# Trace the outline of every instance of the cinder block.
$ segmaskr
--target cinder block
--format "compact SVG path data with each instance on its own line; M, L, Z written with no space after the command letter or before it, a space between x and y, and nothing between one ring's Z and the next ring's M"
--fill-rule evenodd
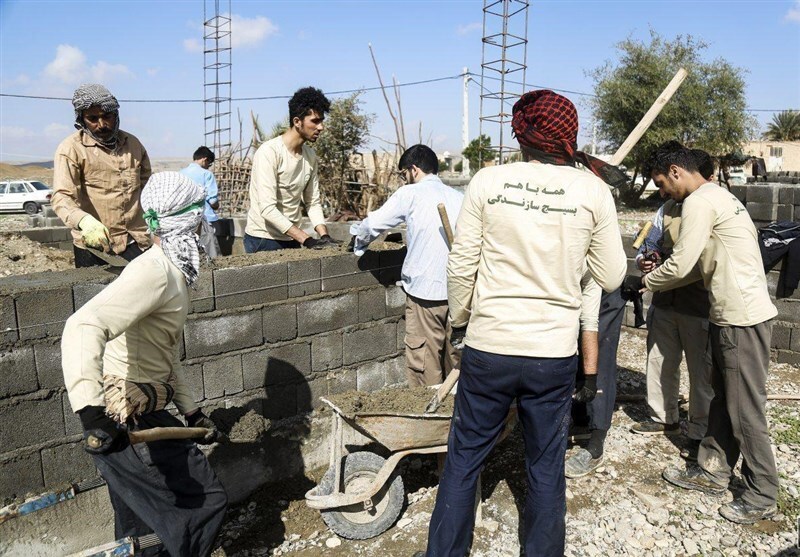
M777 207L777 217L776 217L778 221L794 221L794 206L790 204L778 204Z
M345 332L343 338L343 364L348 365L396 353L396 325L393 321L354 331Z
M289 261L287 265L288 267L288 298L300 297L317 294L321 292L321 268L320 259L307 259L298 261Z
M379 284L377 268L378 264L377 257L367 257L371 252L367 252L364 257L358 258L350 254L321 258L322 291L327 292Z
M98 473L91 456L83 449L80 443L71 443L41 450L42 466L45 486L51 486L62 483L68 482L72 483L97 477Z
M7 452L27 446L37 444L56 439L61 439L65 435L64 422L61 400L58 395L53 395L48 398L43 399L9 400L0 405L0 424L5 424L0 430L0 450ZM6 424L15 424L7 428Z
M2 296L0 299L0 343L5 344L17 341L19 337L17 327L17 321L14 302L13 298L9 296Z
M66 392L62 392L61 398L63 411L63 417L65 425L65 431L66 435L82 434L83 430L82 425L78 416L73 411L69 401L69 398Z
M775 325L772 330L771 343L771 348L782 349L789 349L791 345L791 329L785 326Z
M0 500L9 499L23 499L30 495L42 493L44 486L40 451L31 451L0 462L0 466L3 472L0 476Z
M208 399L212 399L235 394L243 391L243 382L242 363L241 356L236 355L207 361L203 363L203 376L204 396Z
M296 415L297 411L297 399L298 390L304 389L308 392L307 384L304 381L301 385L296 383L285 385L270 385L265 390L265 398L263 402L263 415L269 419L282 419ZM303 397L310 398L310 394L303 393Z
M219 354L263 344L262 319L260 310L218 316L211 318L188 318L184 330L186 349L186 357L190 359L205 356Z
M37 390L36 368L34 362L34 350L30 347L20 347L0 352L0 398L15 395L32 392ZM7 421L3 427L8 427ZM0 452L4 452L1 447Z
M406 301L406 294L401 287L392 285L393 286L387 286L385 290L385 299L387 316L399 315L403 315L405 311Z
M35 228L21 231L22 234L30 240L35 242L42 243L48 243L53 242L52 231L50 228ZM46 226L46 223L42 223Z
M731 193L743 204L746 203L747 199L748 186L744 185L732 185L730 188Z
M403 385L407 382L405 366L405 356L401 356L384 361L385 367L386 386L399 385Z
M54 210L51 205L43 205L42 208L41 215L46 218L50 218L58 216Z
M33 347L39 388L44 389L53 389L64 388L65 385L61 363L61 350L60 343L45 342L38 344Z
M778 363L785 363L795 365L800 365L800 353L792 351L782 350L778 350L777 353L777 359L776 357Z
M777 214L777 205L770 203L752 202L748 201L746 204L746 208L751 217L755 221L772 221L776 220Z
M751 203L757 203L776 204L779 202L780 186L777 186L769 184L759 184L757 185L748 185L747 198L748 205Z
M196 403L202 401L205 397L203 381L203 377L202 364L199 363L195 364L183 364L182 368L185 381L192 394L193 399Z
M382 362L370 362L356 368L357 384L357 391L372 392L382 389L386 384L385 368Z
M189 289L191 304L191 311L195 313L209 312L215 310L214 289L212 269L204 265L200 272L198 280L195 282L194 287Z
M386 295L384 286L367 290L358 291L359 300L358 307L359 322L363 323L383 319L386 315Z
M791 333L790 344L790 349L791 351L800 353L800 328L790 328Z
M317 377L307 382L307 384L298 386L297 403L297 413L306 413L318 408L322 404L319 398L328 396L328 381L326 377Z
M48 227L62 227L66 225L61 220L61 219L57 217L46 217L45 220L45 226Z
M355 369L347 368L339 371L328 376L328 392L330 396L350 391L354 391L357 390L357 373Z
M800 323L800 301L789 299L779 299L773 302L778 310L777 320L793 323Z
M397 322L397 333L396 337L397 341L397 350L404 350L405 344L405 318L403 318Z
M310 335L333 330L356 324L358 320L358 292L351 292L339 296L305 301L297 303L298 327L299 336Z
M380 283L385 286L394 285L397 281L401 280L401 271L407 251L406 247L393 250L384 250L377 252L379 257L380 277L379 276Z
M29 227L34 228L44 227L44 217L40 214L35 215L27 217L27 223Z
M779 186L779 204L794 204L795 190L792 186L785 185L787 186Z
M282 341L292 340L297 337L297 309L295 303L288 303L284 304L268 306L262 309L263 329L264 339L266 343L274 343Z
M287 264L283 262L213 270L213 276L214 291L217 310L254 305L258 305L287 299Z
M313 372L325 371L338 368L342 366L343 348L342 335L339 331L331 334L316 336L311 339L311 367Z
M278 384L294 384L305 382L305 377L311 373L310 352L310 345L306 343L298 343L269 349L246 353L242 355L242 361L244 384L246 390L268 387Z
M58 288L48 290L30 291L20 293L15 301L20 340L24 340L52 336L59 336L63 330L65 321L73 312L73 295L72 288Z
M52 234L53 242L69 242L71 250L72 242L72 238L71 229L65 226L64 227L52 228Z

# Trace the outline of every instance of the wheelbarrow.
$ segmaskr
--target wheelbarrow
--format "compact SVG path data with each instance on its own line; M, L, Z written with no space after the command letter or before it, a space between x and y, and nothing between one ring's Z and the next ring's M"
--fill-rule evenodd
M348 415L327 399L319 398L333 410L331 435L330 466L318 485L305 494L307 506L320 510L323 520L330 529L341 537L349 539L368 539L379 535L392 526L400 515L405 503L404 483L396 469L399 462L407 455L445 453L452 415L448 413L415 414L411 413L356 413ZM391 454L386 458L370 451L362 451L346 454L343 440L345 427L351 428L386 448ZM501 440L508 435L516 423L516 407L512 405Z

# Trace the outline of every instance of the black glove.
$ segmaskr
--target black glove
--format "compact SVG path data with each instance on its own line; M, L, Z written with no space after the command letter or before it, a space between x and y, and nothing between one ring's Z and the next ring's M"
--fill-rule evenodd
M328 246L329 244L323 240L314 238L309 236L302 244L303 248L316 249L322 249Z
M105 414L105 408L101 406L89 406L77 411L84 430L84 450L91 454L106 454L122 450L128 446L129 442L127 432L116 422Z
M326 242L330 245L338 246L343 244L343 242L335 239L328 234L325 234L321 236L320 240Z
M464 339L466 334L467 328L466 326L462 327L453 327L451 333L450 342L453 347L458 350L462 350L464 346Z
M597 393L597 374L588 374L584 376L584 384L573 396L574 402L585 403L591 402L595 397Z
M200 410L190 416L186 416L187 425L190 427L199 427L211 430L200 440L196 442L199 444L210 444L216 442L221 436L221 435L215 423L207 416Z

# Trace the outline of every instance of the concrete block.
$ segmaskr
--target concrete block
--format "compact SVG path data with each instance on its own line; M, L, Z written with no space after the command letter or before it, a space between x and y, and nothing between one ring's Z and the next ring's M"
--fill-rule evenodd
M369 252L359 259L351 254L321 258L322 291L327 292L366 286L371 286L379 284L378 275L378 258L369 255L375 252Z
M372 392L382 389L386 384L385 368L383 362L370 362L356 368L357 384L357 391Z
M214 293L213 274L211 268L204 266L201 270L198 280L195 283L195 287L189 289L191 304L191 312L198 313L213 311L215 307Z
M778 363L785 363L795 365L800 365L800 353L792 351L782 350L778 350L776 359Z
M304 385L298 385L297 408L297 413L306 413L320 407L322 403L319 398L328 396L328 382L327 378L323 376L314 378Z
M794 204L795 188L788 186L779 186L779 204Z
M297 303L298 327L299 336L310 335L333 330L356 324L358 320L358 292L352 292L339 296L305 301Z
M57 249L61 250L62 251L72 252L73 250L73 243L70 241L63 241L57 243Z
M204 389L202 364L198 363L189 365L185 364L182 367L185 381L192 394L194 402L199 402L206 398Z
M744 185L732 185L730 189L731 193L743 204L747 202L747 196L748 186Z
M61 363L61 350L60 343L46 342L38 344L33 347L36 367L36 373L40 389L55 389L64 388L65 385Z
M245 233L246 223L247 222L246 218L240 217L235 217L231 219L232 232L234 236L238 238L243 238Z
M320 259L306 259L308 260L290 261L287 263L288 271L288 298L300 297L317 294L321 292L321 268Z
M0 398L15 395L32 392L37 390L36 368L34 362L34 350L30 347L20 347L0 352Z
M53 242L52 230L48 228L37 228L30 229L21 231L22 234L30 240L35 242L42 243L48 243ZM44 225L44 221L41 223Z
M751 202L749 200L746 204L746 208L751 217L755 221L772 221L776 220L777 214L777 205L770 203Z
M316 336L311 339L311 368L313 372L325 371L338 368L342 366L343 347L342 338L342 333L336 332L331 334Z
M38 228L44 226L44 217L40 214L35 215L26 217L27 223L30 228Z
M408 250L403 246L402 248L393 250L385 250L378 252L379 258L380 275L379 280L385 286L394 285L397 281L401 280L401 271L404 260Z
M202 367L204 394L205 398L210 399L233 395L242 392L243 388L243 383L242 360L240 355L221 358L204 362Z
M257 346L263 343L262 319L260 310L218 316L211 318L188 318L184 330L186 349L186 357L190 359L205 356L219 354L250 347Z
M213 278L216 307L219 310L254 305L259 305L287 299L287 264L282 262L258 265L220 269L213 270Z
M328 392L330 396L350 391L357 390L357 373L355 369L347 368L331 374L327 377L328 383Z
M74 307L76 311L82 307L87 302L102 291L107 285L105 284L90 283L86 284L77 284L72 287Z
M0 344L12 343L18 340L19 337L17 327L17 321L14 300L11 296L2 296L0 299Z
M776 204L779 202L780 186L768 184L759 184L757 185L749 185L747 193L747 203L757 203Z
M81 443L71 443L43 449L41 453L44 482L47 487L67 482L73 483L97 477L98 473L92 458L82 447Z
M363 323L371 321L375 321L386 317L386 295L384 287L379 287L366 290L358 291L359 300L358 305L358 310L359 322Z
M6 400L0 407L0 424L5 424L0 430L0 450L7 452L27 446L41 443L51 440L63 438L65 434L63 413L60 396L53 395L47 398L39 399ZM15 424L8 428L6 424Z
M405 385L407 381L406 374L405 359L404 355L384 361L385 367L386 386L399 385Z
M405 318L404 318L397 322L397 332L396 336L397 344L397 350L404 350L405 344Z
M29 495L42 493L44 486L40 451L31 451L0 462L0 467L4 471L0 476L0 500L16 498L23 499Z
M396 353L396 325L393 321L389 323L383 323L363 329L345 332L343 338L343 364L348 365L369 360Z
M778 311L777 320L793 323L800 323L800 301L789 299L777 299L774 303Z
M794 206L790 204L778 204L777 207L777 215L776 217L778 221L794 221Z
M781 349L789 349L791 345L791 329L785 326L777 325L777 324L772 328L771 345L772 348Z
M19 294L15 301L20 340L24 340L52 336L60 336L66 320L73 312L73 295L72 288L59 288L55 289L24 292Z
M62 227L66 225L61 220L61 219L57 217L46 217L45 220L45 226L50 227Z
M66 435L82 434L83 430L79 417L73 411L69 401L69 397L65 391L61 395L63 414Z
M262 309L263 331L264 339L266 343L274 343L282 341L292 340L297 337L297 309L295 303L288 303L284 304L268 306Z
M46 218L51 217L56 217L58 216L54 210L51 205L43 205L42 208L41 215Z
M242 365L245 390L262 388L282 384L296 384L305 382L305 376L311 375L311 352L309 343L304 342L242 354Z
M297 411L297 396L298 390L303 389L308 392L307 386L304 381L301 385L296 383L285 385L270 385L265 390L265 397L263 403L263 415L269 419L282 419L296 415ZM310 394L303 393L303 397L310 400Z
M52 228L52 234L53 242L69 242L71 251L72 239L71 229L65 226L63 227Z
M791 331L790 345L789 347L791 351L800 353L800 328L793 328L789 330Z
M387 286L385 290L385 299L387 316L404 315L406 303L406 294L401 287L392 285L393 286Z

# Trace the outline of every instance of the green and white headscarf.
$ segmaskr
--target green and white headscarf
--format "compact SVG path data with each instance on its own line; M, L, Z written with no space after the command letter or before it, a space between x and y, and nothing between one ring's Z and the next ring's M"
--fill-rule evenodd
M72 101L75 112L75 128L83 131L93 138L96 142L105 147L113 150L116 146L118 140L119 124L119 104L117 100L110 92L107 88L99 84L83 84L75 90ZM94 135L86 126L82 114L84 110L87 110L93 106L97 106L107 113L116 113L116 122L114 131L112 137L108 140L103 140Z
M141 194L141 204L148 227L152 234L159 236L162 250L184 275L189 286L193 285L199 275L199 250L197 230L202 218L206 194L206 190L200 185L179 172L157 172L150 177Z

